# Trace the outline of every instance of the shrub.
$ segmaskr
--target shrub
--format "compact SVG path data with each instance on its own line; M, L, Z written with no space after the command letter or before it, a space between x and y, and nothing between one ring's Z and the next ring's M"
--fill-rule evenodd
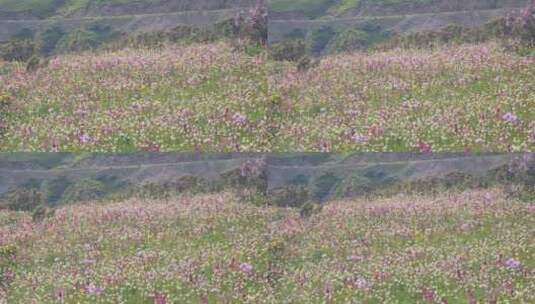
M52 179L48 179L43 182L41 186L47 204L54 205L61 201L63 195L65 191L72 183L66 176L61 176Z
M94 49L99 46L101 42L98 36L95 32L85 29L77 29L64 36L58 41L56 49L59 52L79 52L87 50Z
M306 202L301 208L299 213L301 218L305 219L311 217L311 216L320 212L322 211L323 205L317 204L318 203Z
M329 42L335 37L336 33L331 27L325 26L319 29L312 32L307 39L307 51L314 55L321 55L324 51Z
M318 56L324 53L325 49L329 43L334 37L336 33L330 26L324 26L319 29L311 32L306 39L306 44L307 52L313 55Z
M240 168L223 173L221 179L222 187L236 190L247 189L256 191L259 194L265 195L267 191L267 174L265 161L261 159L248 161L242 164Z
M105 186L100 182L96 180L92 179L81 179L70 185L66 189L63 195L62 201L66 203L85 201L93 200L101 198L105 195Z
M42 193L36 189L26 189L22 188L11 191L6 195L5 202L5 207L10 210L17 211L32 211L38 206L44 203L44 201Z
M355 29L349 29L341 32L335 35L334 37L329 43L326 48L326 52L331 53L344 52L348 51L366 49L370 44L369 40L370 38L367 32Z
M43 221L46 218L52 217L54 215L55 211L54 209L51 209L44 205L40 205L35 208L35 209L32 214L32 221L36 223Z
M302 185L289 185L287 186L271 190L269 194L270 203L276 206L283 207L299 207L308 201L310 195L308 190L306 186Z
M303 72L315 67L319 65L320 61L319 59L313 59L308 56L303 56L297 63L297 67L298 71Z
M374 187L371 181L367 178L358 174L357 174L344 178L339 187L337 187L335 194L336 197L351 197L364 196L368 195L374 191Z
M328 197L331 192L342 179L338 176L332 173L326 173L315 180L313 186L312 197L321 201L322 200Z
M306 37L306 33L303 30L299 29L295 29L290 32L290 33L285 35L284 38L287 39L303 39L303 41Z
M133 195L144 199L168 199L170 196L170 190L163 185L158 183L149 182L142 185L140 187L133 190Z
M177 195L183 193L192 193L190 194L206 193L212 191L212 185L202 177L194 176L183 176L174 181L158 182L149 182L133 189L131 195L147 199L167 199L174 195Z
M54 53L59 41L67 34L59 27L55 26L55 27L50 28L41 33L38 37L38 44L40 53L45 56L48 56Z
M297 62L306 55L306 48L304 40L300 39L290 39L277 43L270 47L270 55L272 59L279 61L290 61Z
M35 71L40 67L41 63L41 61L39 57L35 55L34 55L27 61L26 66L26 70L27 72L31 72Z
M26 39L30 40L34 39L35 35L35 32L32 30L27 28L23 28L23 29L13 36L13 39L19 39L21 40Z
M13 39L2 45L0 49L0 54L3 60L8 61L26 61L34 55L36 51L36 47L33 41L29 39Z

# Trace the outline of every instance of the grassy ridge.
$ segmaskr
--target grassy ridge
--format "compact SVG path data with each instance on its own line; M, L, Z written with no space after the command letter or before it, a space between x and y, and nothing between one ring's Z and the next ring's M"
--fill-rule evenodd
M70 206L58 210L39 223L34 223L26 213L0 211L0 266L6 274L0 294L9 303L55 303L63 301L67 303L183 303L187 302L222 303L269 303L290 302L294 303L357 302L379 303L472 302L494 302L529 303L534 301L534 286L530 276L535 265L529 231L533 225L532 206L506 198L499 189L461 193L446 193L435 197L417 196L335 202L306 215L293 209L254 206L237 202L233 195L225 194L179 198L167 201L149 200L131 200L117 203Z

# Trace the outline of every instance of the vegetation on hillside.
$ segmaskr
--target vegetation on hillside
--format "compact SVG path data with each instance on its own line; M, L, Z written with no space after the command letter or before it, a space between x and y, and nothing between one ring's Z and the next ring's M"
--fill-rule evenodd
M110 152L151 151L417 151L425 152L460 151L531 151L535 145L534 94L535 57L521 57L506 51L496 43L441 47L434 50L396 50L371 53L352 53L327 57L305 69L298 69L292 62L271 62L263 49L237 49L232 44L220 42L179 47L173 46L157 50L124 50L57 57L35 72L27 72L24 66L14 65L8 73L0 76L0 96L9 103L1 149L5 151L106 151Z
M351 53L323 58L319 64L305 72L299 72L296 66L289 62L279 65L270 79L270 94L277 99L281 125L276 150L293 151L300 150L329 151L419 151L424 153L446 151L531 151L535 145L535 118L531 110L535 105L533 85L535 57L524 58L505 52L497 44L481 44L439 48L435 50L394 50L369 54L361 53Z
M231 44L220 42L179 47L173 46L157 51L153 49L139 50L130 49L112 52L63 56L51 60L48 66L33 73L22 71L21 66L10 74L1 76L0 91L16 104L7 119L7 129L1 146L3 151L107 151L111 152L146 151L270 151L270 113L272 109L267 99L268 90L265 75L264 52L249 55L243 51L233 51ZM41 128L40 123L47 124L46 128Z
M272 0L268 2L270 11L277 13L284 13L313 19L328 18L336 17L348 13L358 15L362 12L371 15L390 15L411 14L411 12L432 12L443 11L481 9L492 9L506 7L511 5L516 6L523 1L510 1L498 0L494 1L480 0L451 1L447 0L296 0L292 1L284 0Z
M357 25L351 26L336 26L327 22L320 27L309 31L297 29L285 35L281 41L276 42L272 46L275 53L295 44L295 40L302 40L306 46L306 53L317 56L350 51L399 48L430 48L445 45L469 43L481 43L491 41L500 41L504 44L508 45L510 49L522 55L533 55L535 47L535 4L528 0L527 5L520 15L516 16L510 15L491 21L479 27L466 27L454 24L437 29L412 31L407 33L390 31L380 19L369 19ZM293 54L284 59L284 53L273 55L284 60L292 60Z
M534 265L529 231L533 224L533 206L506 196L500 188L465 192L448 192L435 196L400 196L370 200L356 199L336 202L320 207L309 205L301 210L244 204L228 193L197 196L184 196L168 200L134 199L113 203L94 203L63 207L36 220L26 213L0 210L0 296L10 303L34 302L49 303L65 302L94 303L124 302L128 303L225 302L268 303L288 301L313 303L342 302L422 303L427 302L532 302L535 288L531 276Z
M36 18L45 19L43 18L70 16L75 13L79 13L83 15L88 8L99 11L98 10L105 6L122 6L124 13L127 14L132 11L132 7L137 7L141 5L146 7L145 11L160 8L165 8L166 1L160 0L65 0L0 0L0 18L5 17L9 18L15 15L20 14L28 18ZM187 1L181 0L178 6L183 9L216 9L229 8L244 3L244 1L234 0L236 1L220 1L214 0L201 2L193 0ZM144 10L134 10L135 13L143 13Z
M27 61L33 56L42 56L46 57L54 55L100 49L119 49L128 47L139 48L158 48L168 44L185 44L214 42L229 39L245 39L253 47L257 45L264 45L267 41L267 13L264 7L261 3L246 14L239 14L233 18L212 25L202 26L178 25L171 29L137 33L126 33L115 31L110 25L102 25L97 21L79 28L66 30L57 25L48 26L38 31L32 31L28 29L24 29L8 41L0 43L0 58L6 61Z

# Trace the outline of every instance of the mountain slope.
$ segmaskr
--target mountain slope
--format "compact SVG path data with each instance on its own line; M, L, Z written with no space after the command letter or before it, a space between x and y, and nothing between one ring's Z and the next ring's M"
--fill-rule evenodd
M271 19L311 19L341 17L372 16L385 16L411 14L434 13L492 9L525 7L526 0L415 0L298 0L294 1L282 0L273 0L269 2L270 13Z
M48 18L100 16L112 16L163 13L176 12L194 10L215 10L251 6L257 1L251 0L136 0L132 1L128 0L0 0L0 20L33 19L44 19Z

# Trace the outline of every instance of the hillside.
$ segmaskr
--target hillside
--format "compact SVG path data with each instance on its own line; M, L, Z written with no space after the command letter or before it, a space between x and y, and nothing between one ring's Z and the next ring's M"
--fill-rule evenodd
M228 151L256 152L273 151L297 152L301 151L434 152L488 152L531 151L535 145L534 104L535 57L521 57L505 51L496 44L488 44L444 47L433 50L397 50L367 54L359 53L331 56L305 72L299 71L293 63L268 60L264 50L252 49L237 51L228 43L212 43L187 46L175 46L154 50L127 50L59 56L37 71L27 71L23 64L0 63L0 94L5 115L0 146L1 151L77 151L82 152L185 151L221 152Z
M339 17L383 16L398 15L412 15L428 13L458 12L463 11L486 10L509 8L518 8L525 7L527 0L495 0L491 1L487 0L299 0L295 1L281 0L270 0L268 4L270 12L270 16L273 20L282 19L323 19Z
M404 196L382 199L357 199L334 202L310 213L300 212L294 209L252 205L241 202L234 195L227 193L166 199L133 199L111 203L97 202L60 208L39 220L33 220L28 213L0 210L0 265L4 273L0 298L9 303L277 303L283 302L302 303L348 302L415 303L511 302L531 303L535 300L532 276L534 264L531 230L534 224L533 206L508 197L500 188L459 193L447 192L434 196Z
M274 0L268 3L270 16L269 23L269 41L271 45L290 38L311 36L321 29L325 29L337 33L353 29L363 32L360 37L355 39L363 40L368 39L368 43L374 44L392 35L415 33L426 31L436 31L451 25L464 27L465 32L469 29L480 27L508 15L517 15L527 4L527 0L510 0L498 1L476 0L457 1L445 0L384 0L380 1L358 0L304 0L296 1Z
M325 202L340 198L370 196L378 194L394 194L413 191L420 192L487 187L497 184L502 185L512 182L529 184L535 177L535 160L533 156L517 154L504 155L496 154L471 155L447 153L437 154L398 153L341 155L337 154L291 153L265 154L248 153L210 154L184 153L134 153L130 154L22 153L0 153L0 200L0 210L7 203L11 204L17 195L22 195L27 191L34 190L44 195L42 203L51 206L77 202L89 198L102 199L118 196L128 197L143 194L164 196L178 192L210 192L251 187L259 191L259 195L267 195L271 203L282 206L299 206L308 201ZM509 179L504 179L503 173L517 171L523 166L529 167L528 175L518 179L509 173ZM145 193L149 188L158 189L158 192ZM85 192L90 185L91 193Z
M34 19L87 17L106 16L117 16L167 13L197 10L215 10L228 9L253 6L256 2L255 0L136 0L132 1L130 0L0 0L0 20Z
M115 40L111 36L115 37L138 33L153 33L173 29L179 26L206 27L232 19L238 14L246 14L252 7L256 7L261 1L255 0L206 0L202 1L182 0L145 0L135 1L113 0L106 1L100 0L59 0L41 1L25 0L21 1L5 0L0 0L0 43L15 39L32 39L39 45L46 44L56 40L58 36L67 36L78 31L91 31L90 35L97 36L106 36L104 40ZM97 40L103 40L102 37L97 37ZM100 30L91 30L95 28Z

